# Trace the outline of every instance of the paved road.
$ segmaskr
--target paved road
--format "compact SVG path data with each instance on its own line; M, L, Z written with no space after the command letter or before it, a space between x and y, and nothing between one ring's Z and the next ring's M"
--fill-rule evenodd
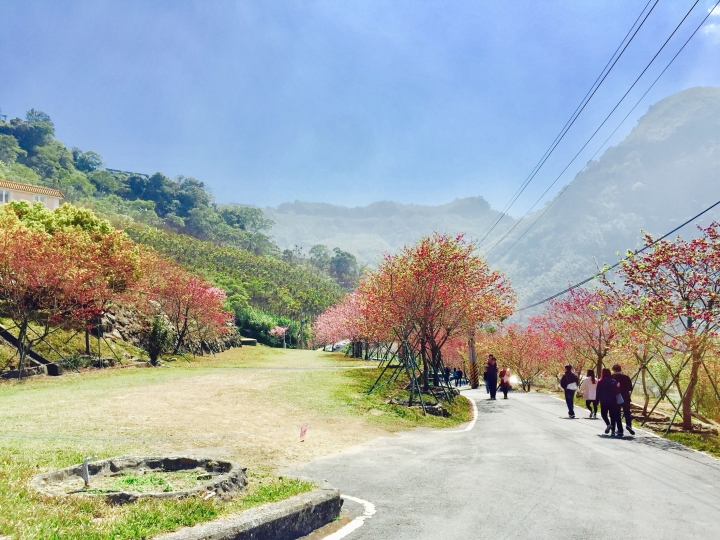
M378 512L347 539L364 539L463 539L478 538L599 539L626 538L641 539L720 538L720 462L699 453L636 429L635 438L613 439L603 435L603 420L567 419L564 403L544 394L511 395L511 399L489 402L483 390L464 393L478 402L478 421L470 432L419 430L377 440L334 457L320 459L295 473L325 479L345 493L374 503Z

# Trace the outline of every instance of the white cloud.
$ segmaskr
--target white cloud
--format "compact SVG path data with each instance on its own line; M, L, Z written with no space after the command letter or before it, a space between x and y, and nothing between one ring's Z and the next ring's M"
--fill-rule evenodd
M645 185L641 182L636 182L631 188L633 191L640 188L645 187Z
M714 37L720 37L720 23L713 23L709 24L706 24L702 32L706 35Z
M709 11L711 16L713 17L717 16L720 17L720 4L715 7L708 10Z

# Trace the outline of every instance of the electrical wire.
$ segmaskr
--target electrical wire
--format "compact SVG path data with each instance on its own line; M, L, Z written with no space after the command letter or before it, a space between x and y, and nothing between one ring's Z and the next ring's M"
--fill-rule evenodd
M720 200L719 200L698 214L689 219L677 227L640 249L634 251L632 254L622 258L616 263L606 268L590 277L583 280L555 294L540 301L516 310L515 313L529 309L538 306L554 299L599 277L616 268L625 261L641 253L679 230L719 205L720 205Z
M584 150L614 113L654 62L700 1L697 0L693 5L643 70L598 127L593 133L568 164L531 207L492 247L485 252L486 256L508 237L512 232L532 211ZM703 25L707 17L700 23L698 28ZM712 13L712 9L708 14Z
M662 76L672 64L699 30L716 7L720 4L719 0L703 20L688 38L682 46L645 92L638 100L611 134L605 140L588 162L588 164L595 158L639 105ZM496 262L502 260L507 254L540 220L571 184L567 184L558 194L543 210L537 218L509 247L505 252L496 259ZM494 247L485 254L490 252ZM522 219L528 215L526 214Z
M523 183L503 209L498 217L484 234L478 245L483 242L499 223L536 175L577 119L607 77L656 6L660 0L656 0L645 16L639 26L635 27L652 0L648 1L621 42L573 113L549 147ZM628 41L628 37L635 28L635 31ZM618 53L622 47L622 52Z

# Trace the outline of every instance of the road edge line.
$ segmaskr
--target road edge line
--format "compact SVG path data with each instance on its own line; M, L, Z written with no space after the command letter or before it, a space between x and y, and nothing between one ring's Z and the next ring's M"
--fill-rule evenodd
M478 411L477 406L475 400L467 396L461 394L464 398L468 400L472 405L473 413L473 418L470 422L468 426L461 430L455 430L451 431L447 430L441 430L437 433L460 433L467 432L473 429L477 420L478 416Z
M376 512L376 507L368 501L344 494L341 494L341 498L355 502L363 505L364 509L363 515L357 517L337 531L323 538L323 540L339 540L345 537L359 528L364 524L365 520L373 516Z

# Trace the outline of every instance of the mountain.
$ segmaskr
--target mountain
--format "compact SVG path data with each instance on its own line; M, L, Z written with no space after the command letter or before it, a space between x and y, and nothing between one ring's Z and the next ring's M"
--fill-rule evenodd
M720 199L720 88L692 88L664 99L649 109L625 140L611 148L579 174L543 217L512 249L506 257L489 262L507 271L524 300L532 301L592 274L596 267L593 258L600 264L617 262L617 253L642 246L642 229L655 236L663 235ZM717 209L703 216L701 223L708 224L714 219L720 219ZM678 233L686 237L693 235L697 229L690 225ZM495 256L499 257L506 248L500 245ZM527 224L517 228L524 232Z
M663 234L720 199L720 87L701 87L686 90L663 99L648 110L625 140L607 150L581 172L541 218L542 210L534 214L489 255L489 262L508 273L519 293L521 305L535 301L593 273L597 264L618 261L617 253L638 247L642 241L641 229L656 235ZM273 234L280 247L301 246L305 248L318 244L341 248L372 264L384 250L391 252L435 230L454 234L462 231L471 237L479 237L498 214L482 197L473 197L438 206L407 205L384 202L353 208L314 203L296 202L265 209L266 216L276 222ZM499 239L515 220L506 216L493 234ZM504 252L535 219L538 223L503 257ZM715 211L703 217L703 224L720 218L720 212ZM681 231L685 237L694 233L689 225Z
M382 252L392 252L424 235L436 230L454 234L464 232L471 236L481 234L499 214L481 196L456 200L445 205L433 206L402 204L385 201L362 207L350 208L328 204L299 202L283 204L276 208L265 208L264 214L276 222L271 232L280 247L302 246L305 250L315 244L323 244L329 247L340 247L352 253L362 262L374 264ZM503 219L503 230L513 222L509 219Z

